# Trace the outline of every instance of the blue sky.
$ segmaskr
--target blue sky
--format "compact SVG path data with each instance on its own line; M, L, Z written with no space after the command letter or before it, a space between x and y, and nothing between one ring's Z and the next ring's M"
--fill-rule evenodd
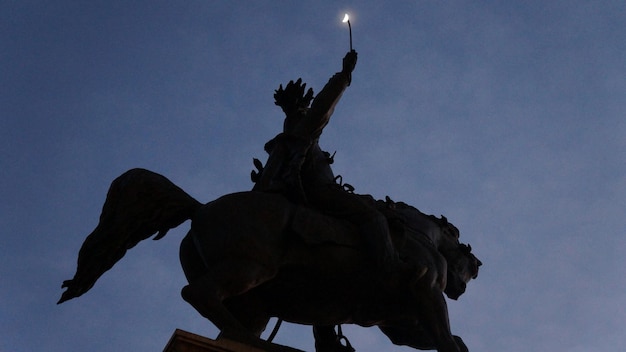
M131 167L144 167L164 175L203 203L227 193L249 189L253 157L264 159L263 144L282 128L282 112L273 103L273 91L282 83L300 77L317 91L340 66L348 45L348 29L340 22L344 12L351 12L354 46L360 57L352 81L319 144L336 155L334 169L359 192L406 201L428 213L443 214L461 230L461 241L470 243L485 265L459 301L449 302L452 328L473 351L614 351L626 348L626 271L624 263L626 220L626 5L621 1L399 1L392 4L378 1L230 2L202 1L23 1L0 2L0 227L0 351L159 351L177 328L214 338L218 331L179 297L185 280L178 261L178 246L189 226L187 222L160 241L140 243L84 296L57 306L61 282L74 274L77 252L85 236L95 227L110 181ZM346 327L345 332L359 352L410 350L394 346L374 328ZM314 347L309 327L285 324L275 341L309 351Z

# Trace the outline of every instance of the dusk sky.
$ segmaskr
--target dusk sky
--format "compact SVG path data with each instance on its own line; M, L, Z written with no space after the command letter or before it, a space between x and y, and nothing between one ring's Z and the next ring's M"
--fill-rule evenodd
M484 265L459 301L448 301L453 334L461 336L471 351L492 352L565 351L626 351L626 2L620 1L226 1L2 1L0 6L0 351L161 351L176 328L213 338L219 331L180 298L180 290L186 283L178 258L178 247L189 226L188 221L159 241L144 241L134 248L84 296L57 306L62 281L74 276L78 249L96 224L111 181L130 168L143 167L162 174L203 203L228 193L251 189L252 158L266 159L262 146L282 129L283 113L272 101L277 86L300 77L317 92L341 66L341 60L349 48L348 27L340 21L346 11L351 15L354 49L360 54L353 79L319 141L323 149L337 152L333 169L359 192L404 201L429 214L444 215L461 230L461 242L469 243ZM378 329L345 325L344 331L358 352L413 350L393 345ZM274 342L313 352L311 327L284 323Z

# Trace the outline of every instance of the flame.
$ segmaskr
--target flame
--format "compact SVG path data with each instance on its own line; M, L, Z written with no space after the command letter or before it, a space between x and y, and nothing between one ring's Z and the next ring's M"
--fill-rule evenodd
M348 22L349 20L349 15L346 13L344 16L344 17L342 21L344 23Z

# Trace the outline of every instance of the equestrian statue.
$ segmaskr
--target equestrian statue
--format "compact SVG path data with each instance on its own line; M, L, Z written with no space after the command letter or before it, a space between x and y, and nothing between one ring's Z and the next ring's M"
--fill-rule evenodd
M180 261L189 284L182 289L182 297L225 336L273 349L259 338L272 317L289 322L313 326L316 352L346 352L354 350L341 333L341 324L356 324L366 327L377 326L394 344L410 346L417 349L456 352L468 350L462 339L451 333L445 296L455 300L465 292L466 284L477 275L481 262L472 254L470 246L459 242L459 230L445 218L424 214L406 203L359 194L331 170L334 155L320 149L318 141L344 91L349 87L358 54L352 50L344 56L341 71L333 75L317 96L299 79L278 88L274 95L275 103L285 114L283 131L265 145L268 158L265 164L254 158L253 190L225 195L206 204L202 204L163 176L148 170L138 168L127 171L112 182L97 226L85 240L79 252L77 270L73 278L63 282L64 291L58 303L80 296L92 288L98 278L124 256L126 251L147 238L160 239L171 229L191 219L191 228L180 244Z

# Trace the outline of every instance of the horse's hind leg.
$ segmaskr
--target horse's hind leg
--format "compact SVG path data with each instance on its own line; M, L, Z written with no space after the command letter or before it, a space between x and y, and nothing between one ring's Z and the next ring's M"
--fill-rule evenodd
M203 277L198 280L191 283L183 288L181 294L184 300L194 307L202 316L208 319L221 331L227 331L231 330L239 334L244 334L246 331L245 327L230 313L222 303L219 292L215 283L210 277Z
M252 294L245 294L240 296L229 299L225 302L228 310L235 316L237 320L241 322L247 330L251 332L255 336L260 337L265 330L270 320L270 316L266 309L268 304L258 297Z
M198 311L203 316L211 321L221 330L228 328L234 328L244 330L240 323L223 307L221 295L217 284L208 271L207 264L200 255L194 243L191 230L182 240L179 254L182 268L189 284L183 288L181 293L182 297Z
M226 307L223 303L226 298L237 296L275 276L275 271L261 266L255 262L231 260L219 263L213 266L201 276L197 276L189 280L189 284L182 289L182 297L189 303L203 316L212 322L225 334L238 336L256 334L242 324Z

